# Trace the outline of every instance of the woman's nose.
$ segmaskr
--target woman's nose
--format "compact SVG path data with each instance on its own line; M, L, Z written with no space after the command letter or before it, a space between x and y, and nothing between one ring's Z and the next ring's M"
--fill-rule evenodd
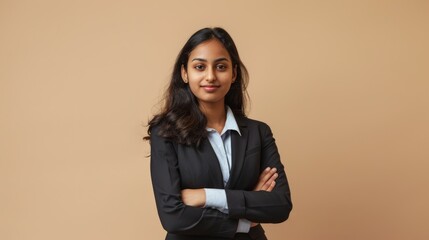
M214 81L215 79L216 81L216 77L215 68L211 67L209 68L207 68L207 73L206 80L210 82Z

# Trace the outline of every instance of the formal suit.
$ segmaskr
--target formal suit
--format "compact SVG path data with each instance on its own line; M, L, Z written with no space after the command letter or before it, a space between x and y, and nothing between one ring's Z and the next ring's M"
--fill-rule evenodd
M277 223L285 221L288 217L292 207L289 188L286 175L270 127L264 123L243 117L235 117L240 130L241 136L235 131L231 132L232 156L232 164L229 182L224 186L221 170L215 152L206 138L199 147L188 146L177 143L158 136L157 127L153 128L151 135L151 175L157 209L162 225L167 232L166 240L217 239L266 239L263 228L259 226L251 229L248 234L236 234L238 219L244 218L256 223ZM181 189L191 189L204 188L212 188L225 189L228 204L229 214L223 213L215 209L191 207L184 204L181 199ZM266 167L276 167L279 175L276 181L276 185L272 192L260 191L252 191L258 181L260 174Z

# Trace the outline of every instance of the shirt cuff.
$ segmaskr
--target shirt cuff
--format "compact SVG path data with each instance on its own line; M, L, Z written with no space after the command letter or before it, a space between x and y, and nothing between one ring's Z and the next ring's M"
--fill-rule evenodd
M228 213L228 207L225 190L221 189L216 189L204 188L206 196L206 202L204 207L213 208L214 208L224 213Z
M239 219L237 230L237 233L248 233L250 229L251 223L249 220L245 219Z

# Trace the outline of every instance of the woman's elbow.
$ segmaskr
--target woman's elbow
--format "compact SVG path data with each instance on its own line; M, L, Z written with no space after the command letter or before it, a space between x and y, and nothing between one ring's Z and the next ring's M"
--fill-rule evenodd
M159 215L162 227L169 233L180 233L184 231L188 230L195 226L201 220L202 214L202 209L194 208L181 207L179 208L175 208L167 210L163 209L165 211L159 211Z
M282 222L286 221L289 217L290 213L292 209L292 205L287 205L289 206L285 206L283 211L282 212L279 223Z
M175 233L179 231L180 227L177 223L177 221L172 221L172 219L165 219L161 218L161 224L163 228L166 232L173 233Z
M286 221L289 217L290 213L292 209L292 204L285 204L285 205L278 209L277 209L276 213L276 217L274 221L271 223L280 223Z

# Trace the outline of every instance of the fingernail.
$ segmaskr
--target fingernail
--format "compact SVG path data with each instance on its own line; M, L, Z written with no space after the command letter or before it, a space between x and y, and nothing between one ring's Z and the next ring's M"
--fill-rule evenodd
M264 170L267 171L271 170L270 169L270 167L268 167Z

